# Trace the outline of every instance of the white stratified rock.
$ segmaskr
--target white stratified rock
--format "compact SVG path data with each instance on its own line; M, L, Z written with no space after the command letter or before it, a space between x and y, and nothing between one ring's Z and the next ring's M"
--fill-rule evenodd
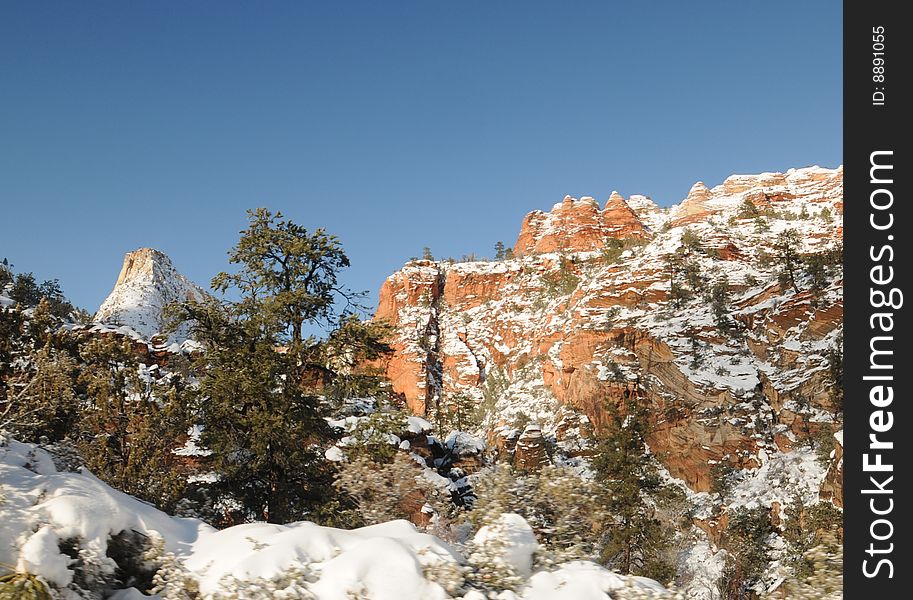
M114 288L96 313L94 321L108 325L129 327L146 340L161 332L164 327L163 310L169 303L190 300L202 301L207 296L203 290L178 272L166 254L151 248L141 248L127 254ZM187 337L189 328L186 324L169 336L169 341L183 342Z

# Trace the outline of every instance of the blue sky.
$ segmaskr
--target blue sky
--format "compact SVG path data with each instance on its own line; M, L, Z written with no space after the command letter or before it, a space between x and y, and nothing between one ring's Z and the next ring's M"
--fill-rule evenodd
M681 200L697 179L714 186L733 172L749 173L815 164L831 167L841 164L842 8L836 2L500 2L427 0L419 2L4 2L0 7L0 255L40 278L57 278L73 302L94 311L111 289L126 251L149 245L167 252L181 272L203 285L226 265L226 255L245 223L245 208L267 206L310 228L325 227L340 237L354 265L342 277L351 288L369 290L372 303L384 278L428 245L436 255L490 254L496 240L514 243L522 217L532 209L547 209L568 194L605 200L611 191L647 194L663 206Z

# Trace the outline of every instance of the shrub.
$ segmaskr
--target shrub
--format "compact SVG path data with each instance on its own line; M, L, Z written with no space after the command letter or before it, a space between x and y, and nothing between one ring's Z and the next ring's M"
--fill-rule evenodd
M767 566L767 558L766 539L771 531L768 510L764 506L753 509L739 509L730 513L729 520L724 537L724 545L728 552L727 563L718 584L718 590L723 600L739 600L750 597L750 589L760 578Z
M757 206L748 198L745 198L739 208L739 211L736 216L741 219L752 219L758 217L761 213Z
M724 457L711 466L710 472L711 480L711 492L719 495L721 500L725 500L726 497L730 492L735 482L736 470L729 457Z
M392 461L397 453L397 446L391 443L391 435L399 435L407 429L407 417L403 412L390 409L379 409L366 418L360 420L349 435L350 444L346 446L346 455L350 458L367 458L376 463L388 463Z
M681 242L684 248L698 252L703 252L703 245L700 237L697 233L690 229L686 228L682 233Z
M580 282L580 278L572 272L571 261L562 257L559 262L559 266L557 270L548 273L542 277L546 287L546 293L551 297L567 296L574 292Z
M29 573L15 572L0 577L0 600L51 600L52 598L49 588L41 579Z
M843 337L842 332L832 346L828 349L827 356L828 377L830 386L830 391L829 396L836 415L842 412L844 400L843 379Z
M361 457L341 464L334 486L354 501L356 515L364 525L371 525L398 519L409 519L416 516L426 502L441 507L440 512L447 512L443 508L446 504L439 489L423 477L422 469L408 456L398 452L391 462L379 465L367 458Z
M785 587L786 596L792 600L841 600L843 596L843 557L833 538L828 536L818 545L805 552L803 557L808 567L804 576L788 578Z
M550 560L559 562L574 559L595 559L599 554L600 533L610 518L606 510L601 488L591 481L584 480L574 471L565 467L546 466L536 473L519 475L509 467L497 466L480 477L473 486L478 498L467 517L474 526L479 527L493 523L504 512L515 512L526 519L542 545L541 553Z
M601 261L606 264L612 264L616 262L624 251L624 243L620 240L612 238L607 241L606 245L601 254Z

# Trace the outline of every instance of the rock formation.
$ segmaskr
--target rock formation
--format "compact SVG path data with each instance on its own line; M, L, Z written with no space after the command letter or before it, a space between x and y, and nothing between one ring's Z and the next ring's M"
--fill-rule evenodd
M605 402L617 403L633 394L649 404L652 426L649 444L671 474L696 491L710 490L712 465L724 457L740 469L758 469L765 457L790 452L810 430L804 423L824 424L834 412L826 355L842 331L842 277L836 269L813 294L809 280L800 282L801 293L781 289L769 258L778 233L793 228L801 234L803 255L836 249L842 234L842 171L813 167L780 173L734 176L714 188L697 183L681 204L662 210L644 196L632 196L629 202L614 192L602 210L592 198L566 198L549 212L533 211L523 221L512 261L447 263L415 260L385 280L376 317L396 325L395 353L385 366L395 388L415 414L430 414L441 399L456 393L472 395L485 410L488 432L509 425L520 416L541 423L541 434L569 447L579 443L558 426L569 409L598 429L606 422ZM683 252L705 286L683 301L670 302L670 258ZM721 330L709 301L710 287L728 281L730 331ZM744 214L745 200L766 208L760 218ZM681 250L686 230L697 236L699 248ZM621 245L624 249L610 255L603 250Z
M602 210L592 197L584 197L579 200L566 196L562 202L555 205L550 212L535 211L528 214L523 222L514 250L516 256L558 251L577 252L599 250L605 247L607 240L633 237L644 238L649 236L649 230L634 211L617 192L613 192Z
M207 295L202 289L179 273L165 254L152 248L140 248L125 255L123 265L114 287L95 315L94 320L99 323L119 327L127 326L146 341L163 331L164 325L163 309L170 303L188 300L201 300ZM187 326L171 334L171 340L180 342L187 338Z

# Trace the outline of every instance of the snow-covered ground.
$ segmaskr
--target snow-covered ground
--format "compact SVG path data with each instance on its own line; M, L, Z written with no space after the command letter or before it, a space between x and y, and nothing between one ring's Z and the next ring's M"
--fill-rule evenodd
M197 519L175 518L110 487L84 469L79 472L58 471L51 454L44 449L0 436L0 563L36 576L51 586L58 598L102 597L103 581L115 582L119 564L107 554L115 535L134 531L147 547L135 550L141 562L164 566L160 572L168 586L162 597L175 597L175 586L195 586L203 598L308 598L316 600L445 600L451 598L481 600L487 597L477 590L462 589L453 583L466 561L455 548L401 520L352 530L333 529L305 521L284 525L253 523L217 530ZM513 569L522 580L516 591L502 591L496 596L501 600L604 600L612 598L614 590L633 588L647 593L664 591L661 585L649 579L619 576L591 562L574 561L548 571L533 569L533 556L539 545L529 525L517 514L504 514L499 522L478 532L473 546L480 549L491 543L490 556ZM117 590L116 582L103 595L123 600L145 597L136 589ZM99 587L91 595L80 595L94 580Z

